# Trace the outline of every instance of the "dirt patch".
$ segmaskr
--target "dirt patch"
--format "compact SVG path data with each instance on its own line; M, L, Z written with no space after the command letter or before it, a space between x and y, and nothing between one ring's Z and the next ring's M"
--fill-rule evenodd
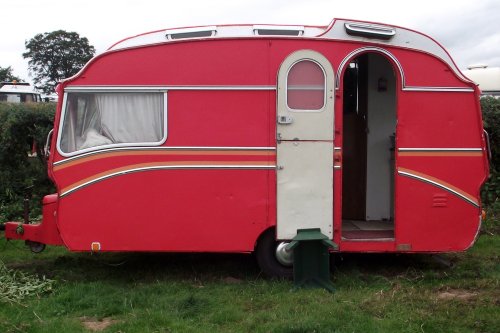
M114 324L120 321L114 320L108 317L104 318L100 320L93 318L81 317L80 319L82 323L82 325L87 329L96 332L101 331Z
M455 299L467 301L475 298L479 295L478 294L477 292L472 292L464 290L454 289L456 290L449 290L442 292L438 293L437 298L439 300L453 300Z
M228 284L239 284L243 283L243 280L229 276L224 278L223 277L222 281Z

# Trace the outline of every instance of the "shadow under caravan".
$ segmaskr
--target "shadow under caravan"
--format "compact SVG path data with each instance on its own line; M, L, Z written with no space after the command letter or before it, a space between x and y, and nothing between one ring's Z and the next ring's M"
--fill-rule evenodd
M392 241L394 237L394 182L396 114L396 80L392 64L382 55L374 53L368 53L357 57L351 62L345 72L343 80L344 91L343 98L343 145L342 212L342 238L346 240L385 240Z

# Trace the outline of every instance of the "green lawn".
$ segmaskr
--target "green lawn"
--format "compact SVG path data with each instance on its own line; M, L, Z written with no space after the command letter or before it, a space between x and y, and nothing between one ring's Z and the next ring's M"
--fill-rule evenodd
M20 242L6 242L0 232L0 259L9 269L55 280L52 292L25 298L18 303L0 302L0 332L86 332L103 329L102 332L490 332L500 332L500 237L495 229L481 235L474 247L466 253L443 255L437 258L430 255L348 255L336 256L333 278L337 291L332 294L322 290L308 290L292 291L292 282L264 279L251 255L173 254L103 254L97 255L70 253L63 248L49 247L42 254L34 255Z

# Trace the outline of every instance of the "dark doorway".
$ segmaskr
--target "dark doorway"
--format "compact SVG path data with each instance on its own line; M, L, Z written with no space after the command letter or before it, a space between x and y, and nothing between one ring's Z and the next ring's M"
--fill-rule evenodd
M359 56L351 61L346 70L343 79L343 155L342 216L343 220L342 235L343 239L394 239L394 157L396 122L396 79L392 65L384 56L374 53L368 53Z

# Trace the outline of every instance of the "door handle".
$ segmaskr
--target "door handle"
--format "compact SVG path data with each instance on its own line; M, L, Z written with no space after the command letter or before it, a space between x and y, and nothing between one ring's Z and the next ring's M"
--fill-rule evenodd
M293 118L290 116L283 115L279 115L278 118L278 124L287 125L293 123Z

